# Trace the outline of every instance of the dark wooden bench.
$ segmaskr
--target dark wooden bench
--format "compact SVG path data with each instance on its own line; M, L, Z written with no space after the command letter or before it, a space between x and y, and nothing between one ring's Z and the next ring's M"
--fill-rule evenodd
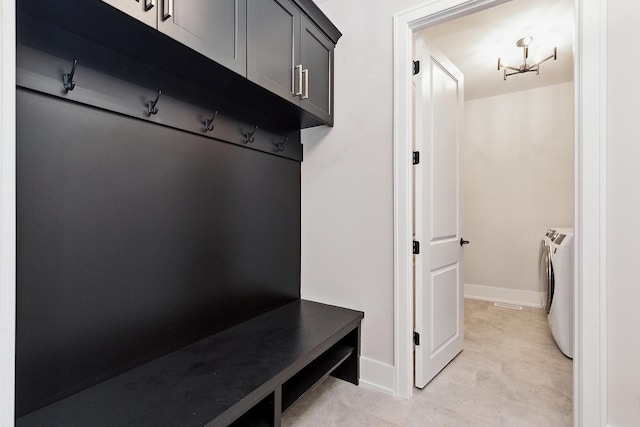
M360 322L364 315L360 312L303 300L298 300L202 340L19 418L16 426L193 426L262 425L279 426L281 414L295 402L303 393L330 374L355 384L359 382Z

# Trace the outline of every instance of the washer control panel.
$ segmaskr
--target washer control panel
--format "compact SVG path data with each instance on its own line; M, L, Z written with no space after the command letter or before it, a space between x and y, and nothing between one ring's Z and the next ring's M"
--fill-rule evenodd
M552 242L558 245L561 245L567 235L563 234L556 233L551 239Z

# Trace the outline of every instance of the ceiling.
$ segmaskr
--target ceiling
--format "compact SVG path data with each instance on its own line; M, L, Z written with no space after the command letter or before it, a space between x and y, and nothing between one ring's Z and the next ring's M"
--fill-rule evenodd
M509 2L428 28L422 32L461 70L465 77L465 100L469 100L493 96L572 81L573 71L574 0L514 0ZM557 49L557 61L550 60L541 64L539 76L534 72L511 76L504 80L503 71L497 71L497 61L500 56L502 63L518 68L523 61L523 49L516 46L516 41L526 36L534 37L529 47L529 64L534 63L552 54L554 45Z

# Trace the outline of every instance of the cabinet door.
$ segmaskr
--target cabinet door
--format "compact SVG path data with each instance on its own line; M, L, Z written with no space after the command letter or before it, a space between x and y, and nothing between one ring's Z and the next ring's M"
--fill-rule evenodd
M156 27L157 7L158 0L102 0L103 2L108 4L144 23L154 28Z
M299 39L300 13L294 5L286 0L248 0L247 55L247 78L265 88L294 103L299 104L299 96L295 94L300 88L298 77L301 67L296 68L299 63Z
M158 30L220 64L246 77L246 0L158 0L160 9L158 13Z
M301 61L303 65L303 90L301 107L328 124L333 126L333 67L334 45L313 23L303 16L301 21L302 25L301 32Z

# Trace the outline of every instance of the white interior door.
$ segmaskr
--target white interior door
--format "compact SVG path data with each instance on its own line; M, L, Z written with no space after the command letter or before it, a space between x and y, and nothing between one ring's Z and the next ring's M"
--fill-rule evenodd
M415 344L415 385L421 389L462 350L464 333L463 290L463 272L462 225L459 171L459 150L463 100L463 77L459 70L422 35L416 35L415 58L420 61L420 71L414 77L415 150L420 152L420 163L414 166L414 226L415 240L420 243L420 254L414 255L415 311L415 331L419 336L419 344Z

